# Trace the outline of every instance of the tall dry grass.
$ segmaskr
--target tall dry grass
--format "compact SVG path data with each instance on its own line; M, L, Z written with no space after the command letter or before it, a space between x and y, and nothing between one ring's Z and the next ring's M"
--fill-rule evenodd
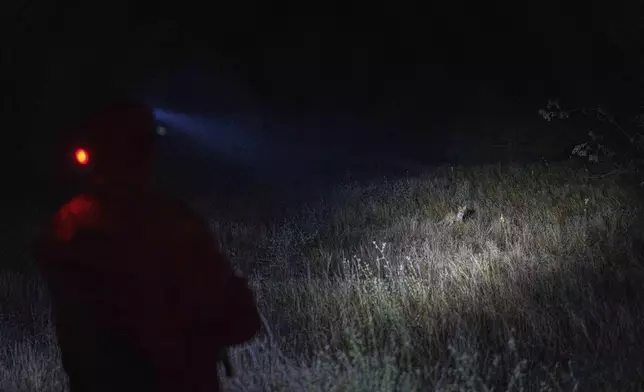
M210 217L211 224L236 265L251 277L268 328L256 340L231 352L239 376L225 381L226 390L237 391L595 391L640 390L644 382L642 355L644 272L644 237L641 194L615 177L590 180L583 171L563 166L440 168L418 178L384 179L370 183L347 183L324 190L272 214L263 214L262 197L225 204L198 203L197 207ZM19 385L36 385L34 379L58 380L55 349L36 350L34 345L17 345L15 338L4 345L3 366L2 390ZM465 221L446 225L443 218L465 204L475 212ZM6 291L11 303L30 304L29 296L15 295L23 289L17 287ZM13 390L53 391L41 382L37 387ZM31 294L40 293L39 285L31 284ZM25 342L38 341L36 332Z

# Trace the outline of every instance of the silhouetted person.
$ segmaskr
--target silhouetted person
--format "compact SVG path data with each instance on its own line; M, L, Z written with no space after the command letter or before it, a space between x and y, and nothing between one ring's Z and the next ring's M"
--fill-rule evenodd
M89 171L92 186L59 209L37 245L37 261L51 292L58 342L61 349L63 366L69 378L71 392L100 391L218 391L220 386L216 367L220 350L252 339L260 328L260 319L253 294L244 279L235 275L230 264L219 251L207 226L185 206L154 191L149 185L154 148L155 130L152 110L141 104L125 100L111 105L90 118L83 128L87 137L75 152L75 159Z

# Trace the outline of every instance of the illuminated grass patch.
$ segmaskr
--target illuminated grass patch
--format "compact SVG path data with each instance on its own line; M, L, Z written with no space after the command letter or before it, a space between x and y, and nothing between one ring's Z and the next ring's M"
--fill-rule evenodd
M233 350L232 360L239 377L224 382L229 391L509 391L638 390L644 383L644 368L641 361L644 311L643 229L641 193L620 184L618 176L590 181L582 172L564 167L487 167L477 168L441 168L419 178L378 181L370 184L351 183L338 186L270 217L259 219L239 219L241 208L248 212L248 201L239 202L240 209L208 207L211 222L234 262L250 276L270 329L249 344ZM56 364L56 357L33 356L31 348L6 343L3 356L42 367L42 361ZM475 211L468 219L447 225L441 223L444 217L464 205ZM9 388L31 375L23 367L4 365L14 370ZM29 303L27 299L17 295L15 301ZM50 390L43 386L33 390Z

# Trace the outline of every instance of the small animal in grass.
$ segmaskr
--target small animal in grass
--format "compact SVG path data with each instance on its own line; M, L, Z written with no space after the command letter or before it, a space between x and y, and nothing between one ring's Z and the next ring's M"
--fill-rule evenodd
M450 212L442 219L441 223L445 225L452 225L457 223L461 223L468 220L474 216L476 210L466 207L468 206L464 205L458 208L455 212Z

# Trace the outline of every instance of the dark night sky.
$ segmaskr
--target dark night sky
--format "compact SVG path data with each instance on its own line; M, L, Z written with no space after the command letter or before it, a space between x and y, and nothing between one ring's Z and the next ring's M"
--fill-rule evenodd
M161 105L180 112L211 116L253 119L265 137L277 140L315 140L321 146L344 145L348 148L419 157L429 152L444 160L454 159L454 152L468 142L478 146L483 140L534 139L537 120L524 120L549 97L558 96L578 105L604 101L621 108L636 103L634 75L638 75L639 34L639 2L589 2L564 6L554 0L529 2L420 2L370 3L296 2L292 4L240 1L218 5L179 2L138 9L126 2L86 3L31 1L2 14L15 16L8 25L10 44L4 46L9 88L5 108L18 123L14 148L38 172L52 146L89 111L121 86L136 90Z

